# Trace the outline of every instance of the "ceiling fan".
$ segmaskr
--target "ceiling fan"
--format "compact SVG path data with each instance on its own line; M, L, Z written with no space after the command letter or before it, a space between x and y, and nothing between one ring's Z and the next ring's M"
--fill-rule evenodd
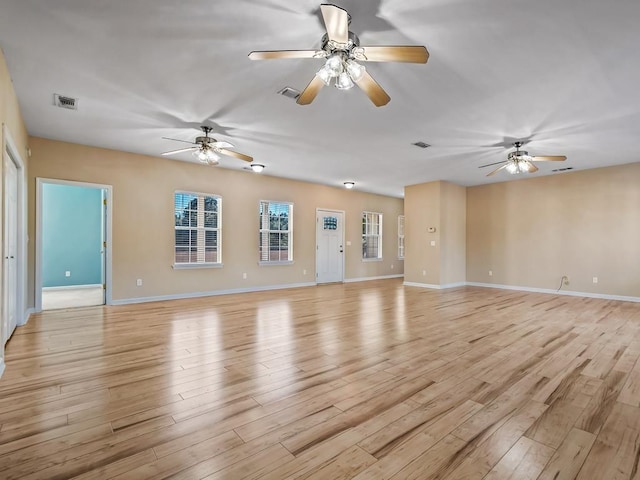
M192 142L165 137L161 137L164 139L186 143L193 145L193 146L170 151L162 153L163 156L171 155L191 151L195 157L203 163L210 165L218 165L220 158L219 154L235 157L248 162L253 162L253 157L228 149L235 148L231 143L217 140L209 135L213 128L206 126L200 126L205 136L199 136Z
M360 46L359 38L349 30L350 16L346 10L331 4L322 4L320 7L327 33L322 37L320 50L253 51L248 55L251 60L276 59L321 58L326 62L296 100L299 105L308 105L313 101L322 87L333 84L337 89L344 90L352 88L355 84L363 90L374 104L379 107L387 104L391 99L384 90L357 61L426 63L430 55L424 46Z
M567 156L530 156L528 152L520 149L524 143L515 141L514 145L516 149L515 151L508 154L507 160L480 166L479 168L483 168L504 163L504 164L487 174L487 176L491 176L504 169L510 174L527 173L534 173L540 169L532 162L543 161L562 161L566 160Z

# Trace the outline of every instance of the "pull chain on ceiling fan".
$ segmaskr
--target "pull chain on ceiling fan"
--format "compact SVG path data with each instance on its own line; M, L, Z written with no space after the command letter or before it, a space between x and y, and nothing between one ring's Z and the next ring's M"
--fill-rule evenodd
M209 136L213 128L206 126L201 126L204 136L196 137L195 142L190 142L182 140L164 137L164 139L186 143L193 145L193 146L170 151L160 154L164 156L177 154L191 151L194 156L204 164L213 165L218 165L220 158L220 154L234 157L252 163L254 158L244 154L230 150L232 148L236 148L231 143L217 140Z
M487 174L487 176L491 176L504 169L510 174L529 173L534 173L540 169L532 162L545 161L562 161L566 160L567 156L532 156L526 151L519 149L523 146L523 142L515 142L514 145L516 149L515 151L508 154L507 160L484 165L483 165L478 168L483 168L504 163L504 164Z
M301 105L309 105L323 87L332 85L341 90L347 90L356 85L363 90L374 104L379 107L387 104L390 100L389 96L358 61L426 63L430 55L424 46L360 46L359 38L349 30L350 16L346 10L331 4L322 4L320 7L327 33L322 37L320 50L253 51L248 55L251 60L318 58L326 59L325 63L298 98L297 103Z

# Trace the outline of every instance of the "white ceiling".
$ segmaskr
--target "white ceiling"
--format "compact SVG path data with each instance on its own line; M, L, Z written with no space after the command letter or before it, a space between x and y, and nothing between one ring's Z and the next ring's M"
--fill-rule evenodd
M319 16L319 1L249 0L2 0L0 7L0 45L4 51L30 135L151 155L182 147L180 143L161 139L165 136L193 141L202 123L214 127L215 138L232 142L237 150L266 165L265 174L335 185L354 179L357 189L400 197L404 186L441 179L467 186L515 178L503 173L487 179L481 165L506 159L507 147L517 139L525 139L530 155L568 155L565 164L540 163L539 177L560 166L582 169L640 161L640 4L639 0L381 0L335 0L352 15L351 30L359 36L362 45L425 45L431 54L428 64L369 63L367 69L392 97L388 105L377 109L358 88L345 92L325 87L310 106L301 106L275 93L286 85L302 91L322 63L321 59L252 61L246 55L253 50L318 48L324 29ZM53 106L53 92L79 98L79 111L62 110ZM240 160L225 156L221 166L241 170L246 164ZM410 144L418 140L433 144L426 151ZM187 152L178 159L195 161Z

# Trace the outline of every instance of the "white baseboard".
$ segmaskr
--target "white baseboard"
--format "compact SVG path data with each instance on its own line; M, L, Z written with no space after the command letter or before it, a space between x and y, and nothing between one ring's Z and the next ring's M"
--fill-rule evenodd
M314 282L302 283L277 285L261 286L214 291L200 292L193 292L181 294L176 294L147 297L143 297L112 300L111 305L124 305L142 303L161 301L182 299L206 297L242 293L247 293L274 290L315 286L318 285Z
M1 378L3 373L5 369L5 365L4 360L3 358L0 358L0 378Z
M24 312L22 324L21 322L18 326L23 326L27 324L29 320L31 315L35 313L35 308L30 307Z
M403 278L405 274L391 274L393 275L388 275L369 277L362 277L345 279L343 283L350 283L367 281L387 279L398 278Z
M448 284L439 285L435 284L429 284L414 282L404 282L404 286L409 286L422 288L435 289L446 289L459 287L466 286L466 282L460 282Z
M68 285L64 286L44 287L43 286L42 291L57 291L61 290L80 289L86 289L97 288L102 287L102 284L83 284L81 285Z
M586 292L569 291L563 290L558 291L554 289L547 289L531 287L527 287L495 284L474 282L466 282L466 285L478 287L520 291L538 293L573 296L581 297L613 300L633 302L640 302L640 297L627 296L603 294Z

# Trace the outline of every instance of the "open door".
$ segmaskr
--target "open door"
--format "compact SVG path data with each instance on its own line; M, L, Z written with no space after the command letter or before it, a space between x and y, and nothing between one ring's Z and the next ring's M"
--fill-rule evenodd
M110 212L111 186L52 179L38 179L36 246L36 309L43 310L103 305L109 303L110 279Z

